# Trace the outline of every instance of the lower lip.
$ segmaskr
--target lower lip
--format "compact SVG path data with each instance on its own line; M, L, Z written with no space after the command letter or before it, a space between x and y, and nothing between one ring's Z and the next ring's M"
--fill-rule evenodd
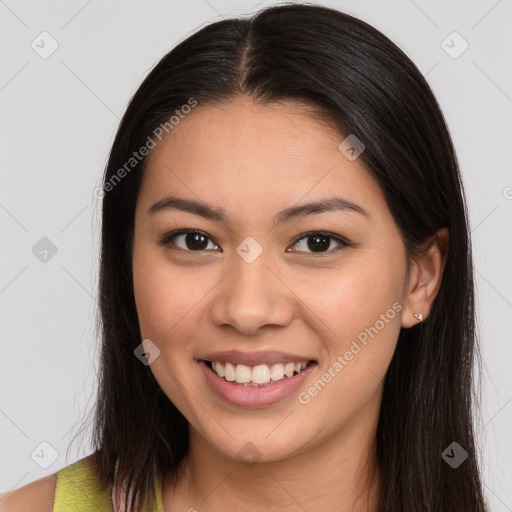
M298 374L263 386L246 386L232 383L219 376L202 360L198 362L210 386L219 396L232 405L247 407L260 407L274 404L289 395L300 386L317 365L315 362L311 364Z

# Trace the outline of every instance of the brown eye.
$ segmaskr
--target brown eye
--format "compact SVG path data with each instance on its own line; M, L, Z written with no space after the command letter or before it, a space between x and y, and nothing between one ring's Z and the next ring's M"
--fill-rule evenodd
M338 245L338 249L348 246L348 243L339 237L330 233L313 232L311 233L307 233L301 237L298 241L294 243L294 246L299 246L304 239L308 242L302 244L303 249L299 249L299 252L309 252L316 253L335 252L330 249L333 239Z
M220 248L210 237L200 231L190 230L179 230L168 233L161 239L160 244L169 248L189 252L198 252L212 249L216 250ZM349 246L349 243L340 237L331 233L315 232L310 232L302 235L292 246L300 247L298 251L290 251L293 252L302 252L314 254L320 254L331 253L343 248ZM333 242L339 247L332 249ZM212 242L212 247L208 247L208 242ZM305 245L302 241L306 241Z
M189 252L197 252L209 249L208 248L208 241L211 241L211 238L201 232L189 230L183 230L179 231L176 231L166 234L160 242L160 244L165 246L172 245ZM217 244L213 244L214 249L218 248Z

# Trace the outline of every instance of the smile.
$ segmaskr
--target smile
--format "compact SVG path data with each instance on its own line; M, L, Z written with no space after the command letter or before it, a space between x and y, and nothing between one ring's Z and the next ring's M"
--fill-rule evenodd
M198 362L209 386L219 397L230 404L242 407L263 407L276 403L293 393L317 367L316 361L310 361L267 364L259 364L252 366L227 362L200 360Z
M284 364L280 363L271 365L261 364L254 366L249 366L242 364L233 364L229 362L224 363L217 361L206 361L209 367L218 375L227 381L245 385L246 386L262 386L291 377L299 373L306 368L308 361L297 363L289 362Z

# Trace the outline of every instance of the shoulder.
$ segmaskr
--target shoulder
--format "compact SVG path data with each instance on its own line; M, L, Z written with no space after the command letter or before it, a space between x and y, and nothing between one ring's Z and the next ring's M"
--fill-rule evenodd
M52 474L41 478L12 491L0 495L0 512L27 512L36 510L39 512L52 512L53 508L57 478L56 474Z
M0 512L62 512L98 510L97 511L111 511L110 493L101 487L94 473L90 455L68 465L51 475L46 476L12 491L0 495Z

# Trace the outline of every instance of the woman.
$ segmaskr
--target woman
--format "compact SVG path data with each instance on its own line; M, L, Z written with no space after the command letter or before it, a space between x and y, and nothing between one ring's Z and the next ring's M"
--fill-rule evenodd
M130 102L113 145L101 189L94 192L103 199L100 301L102 332L101 371L94 429L94 454L13 493L4 500L6 511L34 499L47 510L132 510L309 510L397 512L442 511L480 512L485 510L472 424L472 370L476 352L472 256L462 184L453 145L437 101L420 72L396 45L368 24L346 14L321 6L293 4L267 8L249 19L224 20L204 27L171 50L148 75Z

